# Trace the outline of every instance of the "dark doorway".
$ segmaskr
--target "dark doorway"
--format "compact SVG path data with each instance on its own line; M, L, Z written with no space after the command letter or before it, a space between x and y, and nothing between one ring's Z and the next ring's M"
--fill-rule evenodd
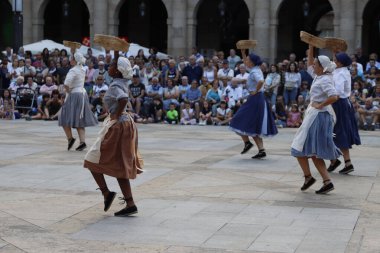
M12 47L13 43L13 33L12 18L13 14L12 11L12 7L8 0L0 0L0 15L1 19L0 26L0 51L4 51L5 47L10 46Z
M363 53L368 56L370 53L376 53L380 56L380 0L370 0L367 4L363 13L363 24L362 37Z
M46 7L44 14L44 38L53 40L60 43L64 40L68 40L73 41L82 42L84 37L89 37L90 33L89 20L89 12L87 6L83 0L50 0Z
M119 36L128 38L128 42L135 43L148 48L154 47L163 52L167 52L167 22L168 14L165 6L161 0L126 0L120 8L119 17Z
M300 31L305 31L317 36L322 32L316 29L319 21L324 15L334 10L328 0L284 0L281 4L278 14L277 47L277 62L288 58L290 53L294 52L297 56L297 59L301 59L305 57L305 52L308 46L308 45L300 40Z
M199 8L197 14L197 28L196 37L197 47L206 55L211 55L213 50L219 50L224 51L225 55L229 55L229 50L236 47L236 42L245 39L249 39L249 26L248 22L249 16L249 12L248 8L243 0L204 0L199 4Z

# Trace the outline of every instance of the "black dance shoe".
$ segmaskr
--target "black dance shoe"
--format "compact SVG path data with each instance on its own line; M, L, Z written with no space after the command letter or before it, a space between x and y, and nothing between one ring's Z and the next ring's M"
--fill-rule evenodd
M331 183L325 184L318 190L314 192L317 194L325 194L333 190L334 190L334 186L333 183L329 182Z
M253 146L254 145L250 142L246 142L243 150L241 153L242 154L244 154L248 152Z
M263 150L259 150L259 153L254 156L252 156L252 159L260 159L266 157L266 152Z
M138 213L137 207L135 205L130 207L127 206L123 209L113 214L116 216L119 217L124 217L132 215Z
M68 150L70 150L74 144L76 140L75 138L70 138L72 139L68 140Z
M84 142L80 144L76 149L76 151L81 151L85 149L86 147L87 149L86 142L85 144Z
M341 166L341 162L340 160L336 160L335 163L331 164L330 165L327 170L328 172L332 172L333 171L338 167L339 167L340 164Z
M316 179L312 177L307 181L305 179L305 182L301 188L301 191L305 191L306 190L313 185L316 181Z
M116 196L116 192L109 192L108 196L107 197L104 201L104 211L107 212L111 206L113 201L114 200Z
M347 174L355 170L354 169L354 168L352 164L350 165L349 165L343 168L343 169L339 171L339 174Z

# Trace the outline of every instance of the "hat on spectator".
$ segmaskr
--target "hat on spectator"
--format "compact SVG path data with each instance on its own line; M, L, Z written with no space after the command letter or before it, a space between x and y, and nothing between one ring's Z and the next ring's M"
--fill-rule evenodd
M249 55L249 59L256 65L254 66L258 66L262 64L262 62L260 56L257 55L253 53L250 53Z
M123 57L119 57L118 60L117 65L117 69L122 73L123 77L123 78L127 79L131 79L133 72L130 62L127 58Z
M351 58L345 53L343 52L339 53L338 52L335 56L338 62L339 62L345 67L350 66L352 62Z
M319 57L318 55L318 60L323 68L323 73L328 72L330 73L334 71L336 67L336 64L334 62L330 61L329 57L328 57L324 55L320 55Z

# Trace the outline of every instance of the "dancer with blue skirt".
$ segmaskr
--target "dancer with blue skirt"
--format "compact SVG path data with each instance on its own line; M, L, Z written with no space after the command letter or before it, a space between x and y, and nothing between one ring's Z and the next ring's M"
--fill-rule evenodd
M234 116L230 123L230 129L240 135L244 143L244 148L241 154L248 152L253 146L248 137L252 137L258 148L259 152L251 158L258 159L266 157L262 136L273 136L278 133L270 107L264 96L264 77L260 67L262 62L259 56L253 53L246 57L244 51L243 53L244 61L245 65L249 71L249 76L247 80L247 89L250 95L247 100L239 109Z
M336 146L333 140L333 126L336 119L334 111L331 104L337 101L338 97L333 83L332 74L336 66L327 56L322 55L314 59L313 54L313 46L310 45L308 55L308 70L314 78L310 92L310 104L305 113L305 117L301 126L298 130L291 146L291 152L292 156L296 157L304 173L305 181L301 188L302 192L306 190L317 181L311 174L308 158L312 158L314 164L323 179L323 184L321 188L314 193L319 194L324 194L333 190L334 186L331 180L325 164L324 160L335 160L341 155L340 151Z
M361 142L355 117L355 110L350 100L351 90L351 74L347 67L351 65L352 62L350 57L345 52L335 54L334 62L337 66L333 73L333 81L339 97L338 101L332 105L334 109L337 119L334 129L335 136L334 141L336 145L342 152L345 163L345 167L338 172L341 174L347 174L355 170L351 162L349 149L351 149L353 144L360 146ZM333 171L341 164L341 160L332 160L328 169L329 173Z

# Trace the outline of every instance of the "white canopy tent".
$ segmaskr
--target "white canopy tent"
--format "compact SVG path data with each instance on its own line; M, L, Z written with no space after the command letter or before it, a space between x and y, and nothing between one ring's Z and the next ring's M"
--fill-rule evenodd
M23 46L25 51L29 50L30 51L34 54L40 52L42 52L44 48L48 48L50 52L56 48L60 50L65 48L70 55L70 48L66 47L62 44L55 42L51 40L43 40L38 42L37 42ZM136 56L139 50L141 49L143 50L146 57L150 56L149 55L149 49L134 43L131 43L130 46L127 56ZM105 55L105 50L100 50L92 48L93 55L97 57L97 56L101 54ZM159 52L156 56L160 59L167 59L169 55L162 53ZM82 45L80 49L79 50L83 55L87 54L88 47ZM111 51L112 56L113 55L113 51Z

